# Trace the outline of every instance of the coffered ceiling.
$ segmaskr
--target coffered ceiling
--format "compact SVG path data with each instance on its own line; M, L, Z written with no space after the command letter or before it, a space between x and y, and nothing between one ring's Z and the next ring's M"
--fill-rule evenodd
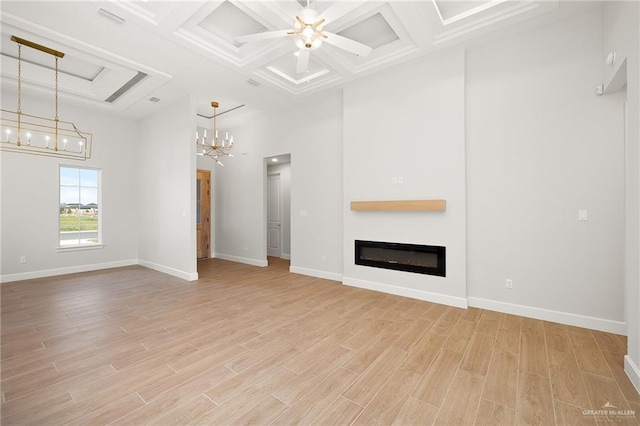
M68 99L139 118L160 107L152 105L202 91L203 99L217 91L222 97L221 109L225 111L224 99L229 99L228 108L254 98L289 100L340 86L354 79L380 69L395 66L441 49L459 46L481 37L517 27L518 23L531 22L558 9L560 0L533 1L491 0L457 1L445 0L383 1L348 0L328 1L310 0L310 6L326 19L324 30L356 41L372 48L369 56L359 56L327 43L310 53L309 66L302 72L296 72L298 50L291 36L284 35L266 40L241 43L235 37L264 32L293 29L296 15L308 4L303 0L284 0L134 1L112 1L56 2L2 1L1 44L3 85L15 81L17 72L16 47L9 37L15 35L64 52L66 56L60 63L60 92ZM23 48L23 80L26 88L50 93L53 82L52 58Z
M293 29L296 17L306 5L305 0L275 1L220 0L216 1L181 3L157 3L138 1L118 1L113 4L121 9L118 13L129 13L156 30L173 37L184 46L236 70L249 78L275 87L292 95L304 94L342 82L368 71L433 51L443 44L451 44L513 22L541 13L557 6L557 2L509 1L501 0L449 1L445 0L423 1L367 1L363 0L331 1L310 0L309 7L318 11L325 20L325 29L373 48L372 55L361 57L325 43L321 48L312 51L310 65L304 72L297 73L295 65L298 49L289 35L262 41L239 43L235 37L269 31Z

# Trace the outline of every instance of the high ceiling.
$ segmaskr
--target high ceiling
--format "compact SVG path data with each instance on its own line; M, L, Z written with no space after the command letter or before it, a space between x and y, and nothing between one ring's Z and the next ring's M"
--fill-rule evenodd
M262 41L239 43L234 37L255 33L293 29L295 18L306 5L306 0L128 1L109 1L59 2L3 1L0 5L2 12L1 45L3 90L14 91L17 72L17 45L9 39L14 35L66 53L60 61L60 93L62 98L81 105L137 119L144 117L191 93L197 94L198 112L211 115L210 100L220 100L220 112L244 104L255 109L273 108L322 91L338 87L361 76L446 48L461 46L483 37L512 32L528 25L540 25L555 16L561 16L559 0L532 1L492 0L457 1L445 0L390 1L342 0L326 1L311 0L309 6L326 18L325 30L355 40L372 48L372 53L364 58L326 43L312 52L308 68L303 73L296 72L296 46L289 35ZM31 49L23 48L23 91L50 95L53 85L53 57Z

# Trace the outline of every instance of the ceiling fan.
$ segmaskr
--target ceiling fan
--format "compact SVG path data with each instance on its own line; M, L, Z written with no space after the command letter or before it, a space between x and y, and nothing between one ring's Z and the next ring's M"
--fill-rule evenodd
M301 73L307 70L311 51L319 47L325 42L354 54L365 57L371 53L372 48L354 40L324 30L324 25L347 11L353 7L354 2L337 2L322 14L309 7L309 0L307 0L307 7L303 9L295 16L293 30L279 30L241 36L236 37L236 41L244 43L283 37L292 37L299 49L296 72Z

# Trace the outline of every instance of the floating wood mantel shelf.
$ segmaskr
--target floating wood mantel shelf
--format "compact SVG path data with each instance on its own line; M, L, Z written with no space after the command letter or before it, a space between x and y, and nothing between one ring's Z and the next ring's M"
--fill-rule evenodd
M386 201L351 201L351 211L446 211L446 200L440 199L430 199L428 200L408 200Z

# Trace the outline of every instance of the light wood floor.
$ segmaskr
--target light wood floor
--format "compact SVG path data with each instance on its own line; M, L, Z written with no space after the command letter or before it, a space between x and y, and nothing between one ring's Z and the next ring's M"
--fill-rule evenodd
M137 266L6 284L2 284L2 425L168 424L323 424L328 425L427 424L592 424L608 422L638 425L640 398L622 370L625 337L471 308L466 310L344 286L335 282L288 273L288 262L270 258L272 265L265 269L212 259L199 263L200 281L188 282ZM615 412L609 419L583 410Z

